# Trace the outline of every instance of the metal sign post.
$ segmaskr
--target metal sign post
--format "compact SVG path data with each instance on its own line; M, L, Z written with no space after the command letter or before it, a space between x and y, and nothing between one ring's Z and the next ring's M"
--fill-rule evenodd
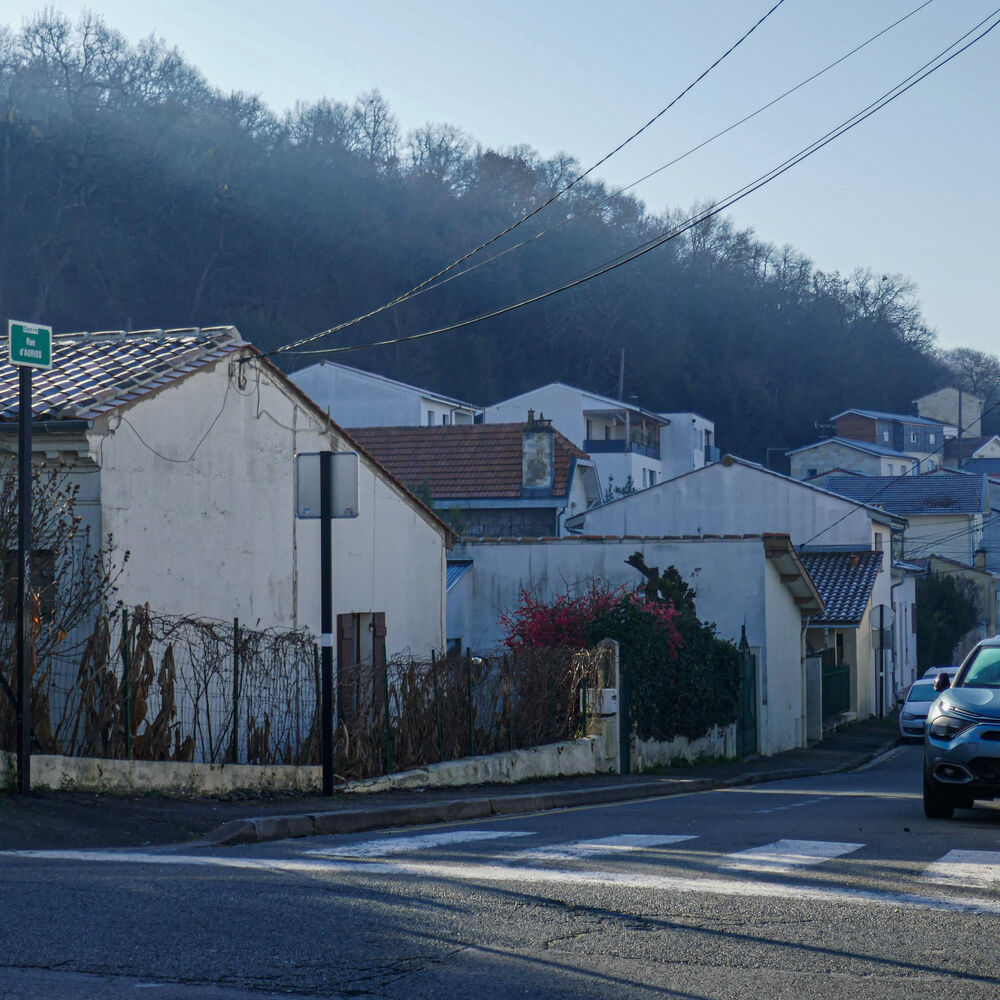
M18 792L27 795L30 790L31 715L32 709L30 667L31 636L30 590L31 514L32 381L32 368L50 368L52 363L51 328L9 320L8 327L9 362L19 367L18 472L18 572L16 614L16 655L18 686L16 741L18 765Z
M332 563L332 521L336 518L357 518L359 505L358 453L325 451L317 453L301 453L296 456L295 465L296 518L320 520L321 599L321 754L323 795L333 795L334 767L333 749L334 691L334 664L333 655L334 633Z
M334 708L333 689L333 640L332 547L332 452L320 452L320 488L321 632L322 722L322 772L323 796L333 795L333 712Z

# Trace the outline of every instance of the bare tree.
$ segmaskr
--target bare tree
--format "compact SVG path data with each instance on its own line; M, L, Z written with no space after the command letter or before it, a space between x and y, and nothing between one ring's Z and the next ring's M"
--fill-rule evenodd
M382 170L386 170L395 164L399 139L398 120L379 91L375 89L359 96L356 100L352 110L352 116L356 132L358 152Z
M996 355L970 348L959 347L942 353L942 357L946 365L954 373L956 386L967 390L985 402L990 402L1000 391L1000 360Z
M452 125L437 123L429 123L422 127L411 131L406 139L406 159L411 172L432 177L454 191L462 190L468 183L472 167L470 159L472 141L463 131Z

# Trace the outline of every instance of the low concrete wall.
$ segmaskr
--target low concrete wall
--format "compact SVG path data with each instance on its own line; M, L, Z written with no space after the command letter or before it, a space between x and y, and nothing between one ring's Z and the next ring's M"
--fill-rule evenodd
M736 755L736 725L732 724L722 729L715 727L703 737L692 740L685 737L678 737L670 741L663 742L639 739L633 735L631 754L631 764L633 773L640 773L655 766L668 765L678 758L692 762L704 757L730 757Z
M183 796L223 795L238 790L261 794L296 793L316 795L322 793L321 767L226 765L75 758L49 755L33 755L31 761L32 789L122 794L156 793ZM510 783L539 778L613 772L614 760L605 756L605 741L600 735L539 747L439 763L387 776L339 785L338 791L363 794L398 788L407 789L489 783ZM12 789L15 784L15 756L0 751L0 788Z

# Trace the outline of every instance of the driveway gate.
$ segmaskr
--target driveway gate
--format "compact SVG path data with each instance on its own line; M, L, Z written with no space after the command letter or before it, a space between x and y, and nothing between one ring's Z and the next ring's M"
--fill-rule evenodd
M823 718L848 712L850 708L850 665L846 663L837 664L835 650L827 649L822 652L822 714Z

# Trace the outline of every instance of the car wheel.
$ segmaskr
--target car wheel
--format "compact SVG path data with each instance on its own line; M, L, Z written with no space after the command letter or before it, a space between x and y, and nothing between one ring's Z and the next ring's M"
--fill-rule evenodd
M923 806L925 817L935 819L949 819L954 815L955 804L950 796L934 788L925 777L923 787Z

